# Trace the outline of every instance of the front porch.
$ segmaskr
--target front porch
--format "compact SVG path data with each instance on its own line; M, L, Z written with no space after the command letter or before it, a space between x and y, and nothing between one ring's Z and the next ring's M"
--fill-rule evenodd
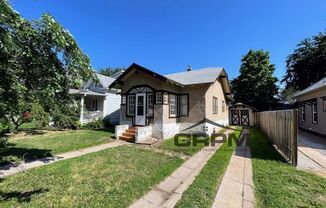
M86 90L88 91L82 91L70 92L80 104L80 122L83 124L90 122L97 119L102 119L106 114L106 110L105 106L106 100L106 94L90 91Z

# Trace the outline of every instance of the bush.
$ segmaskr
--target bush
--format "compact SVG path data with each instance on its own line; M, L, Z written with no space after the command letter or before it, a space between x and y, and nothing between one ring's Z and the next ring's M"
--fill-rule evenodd
M100 119L96 119L98 120L95 120L83 125L82 128L87 129L103 129L104 127L104 120Z
M54 110L52 118L54 125L55 126L59 128L73 128L75 129L77 124L78 124L80 112L78 106L70 105L65 105L58 107Z
M0 149L4 148L8 146L8 138L6 137L0 137Z
M38 103L33 103L31 109L30 117L36 124L38 128L47 126L48 125L50 121L50 117L49 113L45 112L43 107Z

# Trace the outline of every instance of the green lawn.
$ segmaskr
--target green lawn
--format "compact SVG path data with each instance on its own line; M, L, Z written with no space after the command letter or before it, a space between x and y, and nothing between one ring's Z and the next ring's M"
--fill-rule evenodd
M310 173L298 170L294 167L286 163L283 159L272 146L265 135L258 129L250 129L251 146L251 150L253 166L253 176L255 189L256 203L256 207L264 207L268 208L277 207L326 207L326 179Z
M174 152L182 154L189 156L191 156L193 155L202 149L205 145L204 143L200 143L195 145L194 146L192 138L190 141L191 142L189 146L179 146L175 145L174 140L174 138L171 138L164 140L162 144L160 145L160 149L172 152ZM218 133L222 133L226 130L225 129L221 129ZM180 140L180 143L186 143L181 141L184 139L187 139L183 137L183 138L178 139ZM203 138L198 138L201 139L205 139ZM209 141L210 143L210 138Z
M61 153L76 150L109 142L113 141L109 138L112 136L112 132L101 130L71 130L69 131L38 131L38 134L34 135L30 135L23 133L16 135L12 136L9 140L9 147L0 152L0 164L5 164L8 160L15 161L20 161L25 153L25 159L29 160L37 158L45 157Z
M184 193L182 197L178 202L176 206L178 208L193 208L202 207L200 208L208 207L210 208L212 205L219 186L224 175L226 169L229 163L231 157L235 149L235 142L231 140L232 143L227 142L222 145L213 156L209 159L207 163L201 171L196 177L194 181L188 188ZM238 126L234 133L238 139L241 132L241 128Z
M153 186L157 184L170 174L183 163L183 160L177 157L173 157L163 154L133 146L121 146L63 161L59 161L50 165L29 170L29 174L23 173L8 177L0 181L0 207L120 207L126 207L149 191Z

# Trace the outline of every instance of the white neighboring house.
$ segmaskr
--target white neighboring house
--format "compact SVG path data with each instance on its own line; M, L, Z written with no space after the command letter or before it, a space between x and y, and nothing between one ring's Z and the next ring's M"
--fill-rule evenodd
M120 72L110 77L99 74L95 74L98 78L99 82L89 79L82 89L70 89L68 94L74 95L76 99L80 101L81 106L80 121L83 124L87 123L93 120L100 119L107 119L110 123L115 124L119 124L120 115L120 111L121 97L118 93L120 91L113 89L108 90L108 86L115 81Z

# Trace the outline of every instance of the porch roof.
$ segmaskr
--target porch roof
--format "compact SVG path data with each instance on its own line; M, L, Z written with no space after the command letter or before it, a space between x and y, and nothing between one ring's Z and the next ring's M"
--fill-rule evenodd
M69 94L74 95L89 95L102 96L106 96L106 94L92 91L86 90L73 89L69 89Z

